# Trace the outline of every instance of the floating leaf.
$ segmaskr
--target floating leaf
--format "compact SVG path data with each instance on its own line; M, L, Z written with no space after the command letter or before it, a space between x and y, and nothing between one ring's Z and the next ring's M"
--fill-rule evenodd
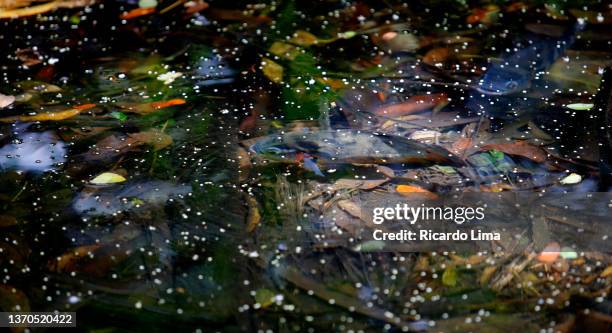
M574 173L572 173L559 181L561 182L559 183L566 185L570 185L580 183L582 180L582 176L578 174Z
M264 75L273 82L278 83L282 82L283 78L283 67L277 63L267 58L263 58L261 64L261 68Z
M265 308L268 307L274 303L275 296L276 296L274 292L268 289L264 288L259 288L255 293L255 301L261 305L261 308Z
M118 174L109 172L105 172L97 176L89 182L98 185L111 184L125 182L126 180L124 177Z
M443 273L442 278L442 283L446 286L454 287L457 283L457 273L455 268L453 267L447 267Z
M552 242L547 245L537 257L538 261L549 264L554 262L560 255L560 247L559 243L555 242Z
M157 0L139 0L138 2L138 6L141 8L157 7Z
M47 121L59 121L71 118L79 114L83 111L92 108L96 106L96 104L86 104L84 105L76 106L71 109L63 111L57 112L46 112L31 116L17 116L2 118L0 118L0 122L9 122L20 121L24 122Z
M0 94L0 109L4 108L10 105L15 102L15 96L6 95Z
M573 110L582 111L589 110L594 107L594 104L590 103L574 103L566 105L566 107Z

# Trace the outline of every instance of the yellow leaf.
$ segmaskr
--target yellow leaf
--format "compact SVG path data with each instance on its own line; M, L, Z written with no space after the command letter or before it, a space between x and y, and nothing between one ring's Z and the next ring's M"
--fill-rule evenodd
M608 266L600 275L600 277L605 278L612 276L612 266Z
M99 175L90 181L90 183L98 185L109 184L120 183L126 181L126 179L122 176L114 173L108 172L106 172Z
M457 283L457 273L454 267L449 267L447 268L446 268L442 276L442 282L444 285L454 287Z
M282 82L283 76L283 67L277 63L267 58L262 58L261 68L264 75L273 82L278 83Z
M498 267L494 266L489 266L484 269L482 274L479 280L480 284L483 285L487 284L488 282L496 271Z
M300 30L299 30L294 33L292 39L291 37L290 42L301 46L309 46L318 43L318 38L312 34L306 31Z
M299 48L293 45L277 41L272 44L269 49L269 52L277 56L290 60L294 60L300 52Z
M11 18L15 18L36 15L44 13L55 9L59 7L61 1L54 1L43 4L27 7L8 10L0 10L0 19Z
M274 302L275 294L271 290L263 288L256 290L254 297L257 303L261 304L261 308L265 308L273 304Z
M247 199L248 205L249 206L247 218L247 232L252 232L259 224L261 220L261 216L259 212L258 205L257 201L252 197L248 195Z
M71 118L79 114L83 111L95 106L95 104L84 104L86 105L76 106L68 110L57 112L46 112L31 116L17 116L2 118L0 118L0 122L9 122L20 121L24 122L47 121L59 121Z

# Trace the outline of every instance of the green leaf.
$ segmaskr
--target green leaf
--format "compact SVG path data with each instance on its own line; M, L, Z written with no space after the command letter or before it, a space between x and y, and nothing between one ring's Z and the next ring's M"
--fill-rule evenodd
M270 290L265 288L262 288L257 290L254 297L256 302L260 304L262 308L266 308L274 303L275 293Z
M454 287L457 283L457 273L454 267L447 267L444 272L442 276L442 283L446 286Z
M115 118L123 122L124 120L125 122L128 118L129 117L125 114L121 112L117 111L112 111L110 115Z
M567 108L574 110L580 111L584 111L589 110L594 107L594 104L590 103L574 103L566 105Z
M98 185L108 184L121 183L126 181L126 180L123 176L113 173L109 172L106 172L99 175L90 181L90 183Z

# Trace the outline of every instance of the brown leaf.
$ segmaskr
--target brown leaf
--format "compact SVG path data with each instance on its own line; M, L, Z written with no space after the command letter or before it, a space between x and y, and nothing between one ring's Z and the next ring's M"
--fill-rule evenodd
M462 137L453 143L450 149L451 152L457 155L463 155L467 149L471 147L472 143L472 139L468 138Z
M433 66L434 66L438 63L442 63L446 61L452 54L450 48L446 47L438 47L440 48L436 48L432 49L426 53L423 57L422 61L426 64Z
M247 224L246 230L250 233L250 232L254 231L256 227L260 224L261 220L261 216L259 212L258 204L255 198L251 197L252 196L247 196L248 209Z
M489 144L482 147L481 146L481 150L498 150L506 154L511 155L519 156L527 158L539 163L545 162L547 158L547 155L545 151L539 147L531 145L525 141L517 141L513 143L495 144Z
M370 190L375 188L383 184L389 180L387 179L366 180L350 179L339 179L333 184L331 186L330 190L334 190L336 191L344 189L355 189Z
M163 149L167 147L173 143L173 140L171 136L165 133L160 130L155 128L148 129L150 130L137 133L128 134L128 136L136 141L146 144L152 145L156 151Z
M8 227L13 226L17 224L17 220L15 217L8 215L0 215L0 227Z
M341 200L337 202L338 207L345 211L352 216L357 218L362 219L361 208L354 202L350 200Z
M20 290L8 285L0 284L0 309L7 312L18 311L26 312L30 311L30 307L28 297Z

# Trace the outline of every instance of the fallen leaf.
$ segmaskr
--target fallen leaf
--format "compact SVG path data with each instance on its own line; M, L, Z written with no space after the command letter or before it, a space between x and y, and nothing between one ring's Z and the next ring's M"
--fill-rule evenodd
M463 155L466 151L466 150L472 146L472 138L462 137L455 141L452 145L450 149L451 152L457 155Z
M571 174L567 176L560 180L560 183L566 185L571 185L579 183L582 181L582 176L578 174L574 173L571 173Z
M26 295L20 290L11 286L4 284L0 284L0 309L9 312L15 311L28 312L30 309L29 301Z
M593 108L594 106L594 104L590 103L574 103L566 105L566 107L573 110L582 111L589 110Z
M137 8L124 13L120 15L120 18L124 20L128 20L143 16L149 15L155 12L157 8L153 7L150 7L146 8Z
M277 41L269 47L269 52L282 58L290 60L294 60L300 53L300 48L294 45Z
M78 261L82 260L84 256L88 256L101 247L101 244L96 244L92 245L86 245L75 248L58 257L57 259L50 262L49 267L51 271L59 273L73 271Z
M261 64L261 69L264 75L273 82L278 83L282 82L283 78L283 67L277 63L267 58L263 58Z
M537 257L537 260L543 263L545 263L549 264L554 262L560 255L560 247L559 243L555 242L552 242L547 245Z
M361 209L356 203L350 200L341 200L337 202L338 207L345 211L352 216L360 219L362 218Z
M247 221L247 225L246 229L248 233L254 231L256 227L260 224L261 218L261 214L260 216L257 200L250 196L247 196L248 210Z
M128 136L136 141L143 143L152 145L155 151L161 150L167 147L173 143L173 140L171 136L167 134L156 128L152 128L148 130L141 132L128 134Z
M379 186L388 181L388 179L365 180L347 179L338 179L335 183L331 185L332 190L337 191L343 189L353 189L370 190L375 188Z
M605 268L600 275L600 277L605 278L611 277L612 275L612 265Z
M446 286L454 287L457 283L457 273L455 268L453 267L447 267L444 271L442 277L442 283Z
M0 94L0 109L4 108L9 106L15 102L15 96L7 95Z
M76 106L68 110L56 112L50 112L40 113L36 115L30 116L17 116L2 118L0 118L0 122L11 122L20 121L24 122L47 121L59 121L71 118L79 114L83 111L92 108L96 106L96 104L86 104L82 105Z
M487 24L493 23L497 19L497 15L500 9L497 5L489 5L485 7L473 9L471 14L466 18L466 22L470 24L482 23Z
M302 30L297 30L293 35L289 42L302 46L310 46L314 44L318 43L318 38L312 34L306 31Z
M119 183L127 181L124 177L118 174L113 173L109 172L105 172L97 176L89 182L96 185L101 185Z
M451 57L452 53L450 48L446 47L437 47L439 48L434 48L428 51L423 57L422 61L426 64L431 65L429 66L434 66L439 63L443 63Z
M429 199L436 199L439 197L434 193L429 191L418 186L410 185L398 185L396 188L396 192L397 192L403 195L412 195L416 193L423 194Z
M257 290L256 289L255 295L254 297L256 302L260 304L261 308L265 308L268 307L274 303L275 295L276 297L275 293L268 289L262 288Z
M14 216L4 215L0 215L0 227L8 227L12 226L17 225L17 220Z
M479 279L479 281L480 285L484 286L485 285L489 282L494 273L497 271L497 267L495 266L487 266L483 271Z
M534 161L540 163L546 162L547 155L545 151L539 147L531 145L525 141L517 141L513 143L493 144L489 144L481 147L481 150L495 150L500 151L506 154L511 155L520 156Z
M14 9L4 10L0 10L0 19L13 18L25 17L30 16L41 14L58 8L61 1L55 1L48 2L43 4Z
M437 93L439 94L434 94L414 96L410 97L406 102L396 104L384 105L376 109L374 113L381 116L395 117L409 115L425 111L441 103L447 102L449 97L444 93Z

